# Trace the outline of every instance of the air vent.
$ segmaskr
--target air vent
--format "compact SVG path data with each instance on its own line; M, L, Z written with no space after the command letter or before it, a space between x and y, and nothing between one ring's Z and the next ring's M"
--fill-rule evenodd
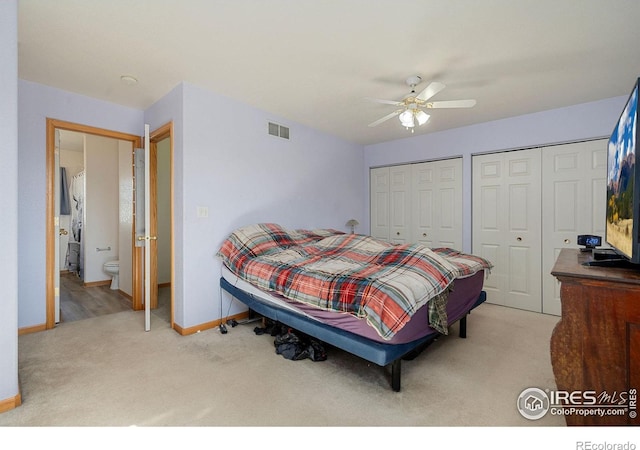
M270 135L282 138L288 140L290 135L289 134L289 128L275 123L269 122L268 125L268 131Z

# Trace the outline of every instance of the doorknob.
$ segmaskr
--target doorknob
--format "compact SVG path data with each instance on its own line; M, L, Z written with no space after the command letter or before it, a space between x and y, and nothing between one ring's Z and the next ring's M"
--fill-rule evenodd
M59 231L59 235L68 235L68 231L62 228Z
M141 236L137 237L138 242L139 241L148 240L157 240L157 237L155 236Z
M515 239L519 242L523 240L522 237L518 237Z

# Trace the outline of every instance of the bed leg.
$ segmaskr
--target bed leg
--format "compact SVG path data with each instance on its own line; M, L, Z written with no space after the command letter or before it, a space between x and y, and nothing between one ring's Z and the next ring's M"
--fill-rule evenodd
M466 338L467 336L467 315L466 315L460 319L459 337L462 338Z
M399 392L401 383L400 384L401 376L401 357L392 362L391 369L391 380L392 388L395 392Z

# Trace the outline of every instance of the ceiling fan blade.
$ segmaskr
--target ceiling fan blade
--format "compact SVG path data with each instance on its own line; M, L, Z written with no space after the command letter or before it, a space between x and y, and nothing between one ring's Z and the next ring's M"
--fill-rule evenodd
M400 114L403 110L404 109L400 109L398 110L393 112L373 122L368 125L370 127L374 127L385 121L390 119Z
M424 106L427 108L467 108L475 106L477 100L469 99L467 100L440 101L433 102L429 102Z
M421 92L415 97L418 99L424 101L432 97L442 90L446 87L444 84L437 82L432 82Z
M397 106L399 106L403 104L402 102L387 100L378 99L366 97L365 99L373 102L385 104L389 104Z

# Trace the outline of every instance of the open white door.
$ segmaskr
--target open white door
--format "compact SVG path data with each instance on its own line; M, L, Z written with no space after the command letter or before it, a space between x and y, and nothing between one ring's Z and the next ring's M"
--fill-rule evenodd
M156 236L150 236L149 231L151 227L150 182L150 166L148 163L150 159L150 148L149 125L145 123L144 149L135 149L134 156L135 173L136 211L136 247L144 247L144 296L143 300L145 313L145 331L150 331L151 267L151 250L150 241L156 239Z

